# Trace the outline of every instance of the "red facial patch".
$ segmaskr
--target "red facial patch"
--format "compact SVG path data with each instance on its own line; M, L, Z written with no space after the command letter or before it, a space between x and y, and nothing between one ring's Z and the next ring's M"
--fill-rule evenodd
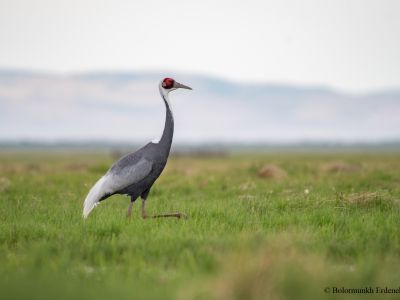
M175 79L169 78L165 78L162 83L162 87L166 89L171 89L173 86L175 81L173 80Z

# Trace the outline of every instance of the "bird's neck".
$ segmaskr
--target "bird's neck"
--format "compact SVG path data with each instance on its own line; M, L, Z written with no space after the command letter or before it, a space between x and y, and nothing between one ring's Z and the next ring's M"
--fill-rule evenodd
M171 147L173 137L174 127L174 121L172 111L169 102L168 95L162 95L163 100L165 104L166 110L166 116L164 130L161 138L159 142L159 143L166 152L165 154L168 155Z

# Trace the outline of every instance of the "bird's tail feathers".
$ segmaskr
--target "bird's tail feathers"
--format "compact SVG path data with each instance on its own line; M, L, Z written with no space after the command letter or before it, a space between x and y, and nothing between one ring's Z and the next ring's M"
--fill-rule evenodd
M93 208L99 204L100 204L100 200L104 195L104 190L103 186L106 180L105 176L104 176L99 179L91 189L88 194L84 202L83 209L83 218L87 218L90 213L93 209Z

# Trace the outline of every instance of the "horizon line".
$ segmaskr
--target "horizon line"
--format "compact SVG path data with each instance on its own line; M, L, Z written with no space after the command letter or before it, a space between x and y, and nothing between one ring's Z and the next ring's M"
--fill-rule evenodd
M335 87L333 85L318 83L297 83L288 81L246 80L239 80L220 75L195 71L193 72L176 70L158 69L151 68L147 69L131 68L126 69L118 68L114 69L110 68L109 69L105 68L67 71L61 71L45 69L31 68L9 67L0 66L0 74L8 72L21 73L32 75L50 75L64 77L71 77L79 75L98 74L107 74L112 75L124 73L125 74L132 74L156 75L156 73L164 74L168 73L207 78L214 80L224 81L235 84L246 85L265 85L287 87L304 88L321 89L339 94L360 95L366 95L393 92L400 92L400 86L388 86L381 88L370 89L361 91L359 89L358 91Z

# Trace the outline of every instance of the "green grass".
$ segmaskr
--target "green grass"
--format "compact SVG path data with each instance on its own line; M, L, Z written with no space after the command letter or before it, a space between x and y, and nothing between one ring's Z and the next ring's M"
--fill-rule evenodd
M325 288L340 287L352 288L379 287L399 288L400 284L400 208L400 154L289 154L241 155L219 158L173 158L151 191L147 205L149 214L180 210L190 215L188 220L140 218L140 201L135 203L133 217L129 221L125 216L130 198L115 195L97 207L85 222L82 218L82 202L91 186L107 169L113 161L109 156L98 154L50 154L30 153L10 154L4 153L0 155L0 299L302 299L398 299L400 294L340 294L324 293ZM287 176L280 179L258 177L258 171L264 164L272 164L286 171ZM352 167L339 172L328 171L337 160Z

